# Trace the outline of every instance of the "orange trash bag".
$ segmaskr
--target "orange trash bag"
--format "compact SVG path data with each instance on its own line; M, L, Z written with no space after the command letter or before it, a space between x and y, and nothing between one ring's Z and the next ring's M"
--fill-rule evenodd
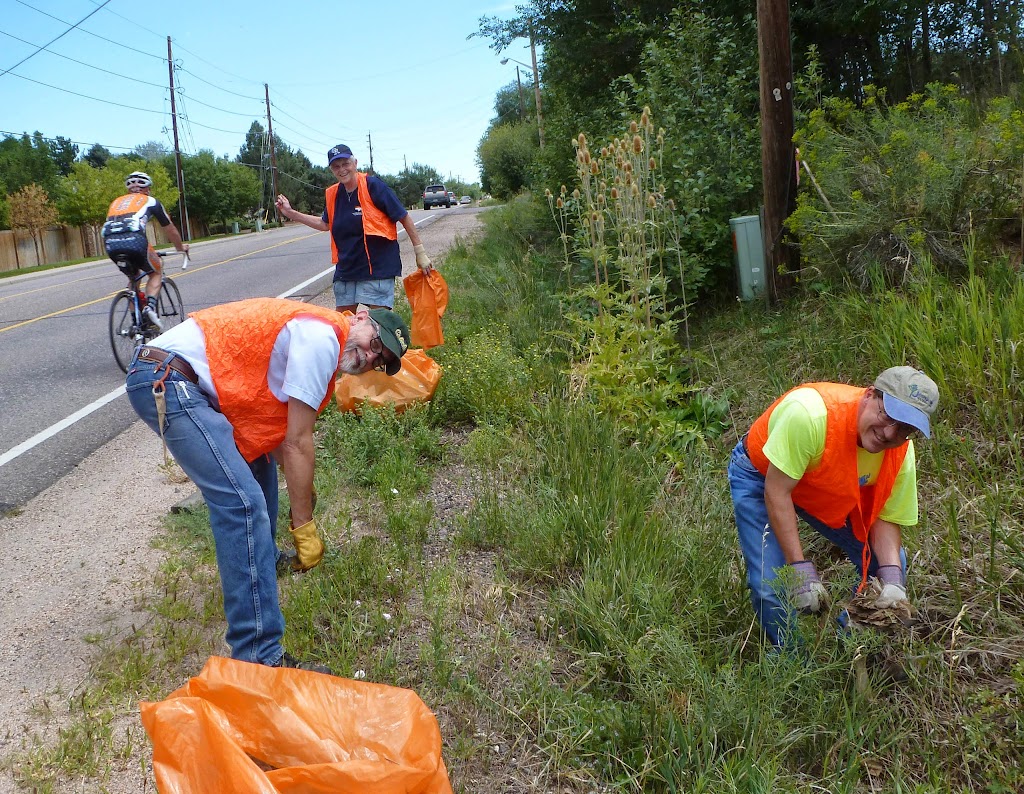
M442 373L441 367L422 350L410 348L402 358L402 368L393 376L372 370L360 375L342 374L336 381L336 399L339 410L347 412L357 412L363 403L378 406L392 404L398 412L414 404L429 401L435 392Z
M441 737L435 716L413 691L289 668L275 668L212 656L200 674L163 701L140 703L143 724L153 743L153 768L159 793L169 794L452 794L441 752Z
M446 310L449 294L446 282L437 270L432 270L429 276L424 275L422 271L418 269L402 280L412 313L412 322L410 328L412 344L427 349L444 343L440 320Z

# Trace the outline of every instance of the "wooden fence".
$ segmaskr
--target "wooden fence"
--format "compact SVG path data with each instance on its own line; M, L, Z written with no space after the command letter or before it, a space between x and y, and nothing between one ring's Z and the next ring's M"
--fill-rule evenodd
M36 245L31 234L26 230L0 230L0 272L12 271L47 264L53 264L87 258L104 257L105 253L97 231L87 227L53 226L41 233L41 243L37 260ZM159 247L167 245L169 241L159 224L152 223L147 226L147 235L152 245ZM198 224L190 223L194 238L195 232L206 233L197 228Z

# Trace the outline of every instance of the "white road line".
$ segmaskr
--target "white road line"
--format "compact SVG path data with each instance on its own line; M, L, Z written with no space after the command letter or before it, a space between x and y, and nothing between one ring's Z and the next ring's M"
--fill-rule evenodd
M0 468L4 465L47 440L58 433L74 424L120 396L126 393L125 385L118 388L81 409L64 419L9 450L0 456Z
M0 468L99 409L126 393L126 387L122 386L104 396L0 455ZM281 298L287 298L327 275L333 273L335 269L333 266L276 297ZM401 240L405 230L401 228L398 239ZM418 228L428 218L424 218L417 224Z

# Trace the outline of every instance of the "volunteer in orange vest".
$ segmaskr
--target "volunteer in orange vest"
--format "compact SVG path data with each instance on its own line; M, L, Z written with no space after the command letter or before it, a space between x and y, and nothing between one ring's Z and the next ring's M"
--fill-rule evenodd
M393 308L395 296L395 278L403 275L396 224L401 222L414 248L417 266L427 275L433 267L410 215L390 187L380 179L358 171L356 159L348 146L339 144L328 151L329 166L339 182L325 191L325 210L321 216L305 214L293 209L285 196L279 195L275 203L281 215L320 231L331 231L332 262L336 265L333 285L337 310L355 312L359 304L372 308Z
M906 559L901 540L901 527L918 523L914 438L931 436L930 419L938 404L938 387L927 375L907 365L887 369L867 388L831 383L810 383L791 390L773 403L756 421L734 449L728 469L734 511L754 611L763 630L775 647L794 641L795 612L816 613L828 606L828 595L813 562L806 559L798 528L798 517L826 539L840 547L858 569L863 587L870 579L878 609L907 603Z
M101 232L108 255L128 278L132 280L139 271L149 274L145 288L147 303L143 310L145 318L158 330L163 330L157 309L159 292L162 281L162 269L160 259L148 241L146 230L150 218L155 218L159 222L168 238L178 251L188 254L190 245L183 243L180 233L168 216L161 202L149 194L153 184L151 177L144 172L136 171L126 176L125 185L128 193L115 199L109 206L108 215Z
M297 660L283 650L284 619L278 602L277 573L307 570L320 563L324 550L313 516L314 424L318 414L332 398L337 371L357 375L373 368L394 376L408 347L409 330L400 316L384 308L345 316L327 308L276 298L257 298L216 306L192 313L189 319L140 348L128 371L126 385L130 403L141 418L160 436L179 465L200 490L209 509L227 623L226 639L233 658L273 666L301 667L329 673L325 666ZM286 557L276 545L279 463L288 485L295 555Z

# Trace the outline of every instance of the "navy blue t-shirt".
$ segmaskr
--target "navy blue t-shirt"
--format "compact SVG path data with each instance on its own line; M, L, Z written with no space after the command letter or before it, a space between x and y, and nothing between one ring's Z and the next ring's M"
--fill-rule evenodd
M367 236L364 248L362 214L356 189L349 194L343 185L339 184L335 199L335 210L331 233L338 251L338 261L334 277L334 281L354 281L390 278L401 276L402 266L398 242L374 235ZM367 187L374 204L395 223L401 221L408 213L395 194L387 184L375 176L367 176ZM368 247L374 268L371 273L366 253ZM328 223L328 215L325 207L321 220Z

